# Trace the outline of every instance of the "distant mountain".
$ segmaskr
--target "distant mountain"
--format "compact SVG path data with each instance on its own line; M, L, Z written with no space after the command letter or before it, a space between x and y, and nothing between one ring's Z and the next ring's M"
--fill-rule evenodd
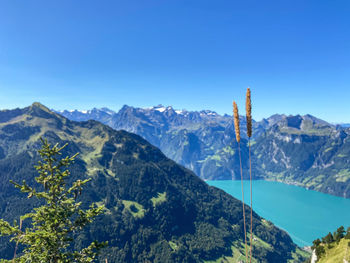
M336 125L339 125L344 128L349 128L350 127L350 123L341 123Z
M98 108L94 108L91 110L81 110L83 111L75 110L69 110L55 111L58 113L70 119L78 121L98 120L103 123L108 121L115 112L106 108L96 109Z
M243 239L242 203L219 189L209 186L190 171L169 159L158 149L137 135L122 131L116 131L107 126L93 120L80 122L71 121L60 115L54 113L39 103L35 103L31 106L23 109L0 111L0 217L12 221L39 204L36 199L29 199L18 191L9 183L10 179L19 182L26 180L28 184L35 184L34 177L37 173L33 167L37 163L38 157L37 151L40 147L39 138L44 137L52 143L69 143L68 147L64 149L63 156L81 152L71 169L72 179L92 178L91 182L85 187L82 198L83 206L93 201L104 203L106 207L104 215L98 217L96 221L81 234L74 237L76 250L95 239L109 241L109 247L104 250L100 259L102 263L106 257L109 262L205 262L237 259L244 250ZM253 217L253 234L255 239L253 251L254 262L300 262L303 258L301 250L294 244L286 232L280 230L254 213ZM13 258L14 244L4 238L0 238L0 257ZM123 114L137 115L133 120L141 120L143 115L139 116L130 108L125 108ZM154 117L161 119L162 115Z
M207 110L197 111L176 110L169 106L167 107L160 105L145 109L132 107L124 105L118 113L114 113L110 110L106 109L94 110L85 112L71 111L57 112L70 119L77 121L91 119L99 121L117 130L124 130L138 134L159 148L170 158L192 170L198 175L205 179L236 179L240 177L239 172L237 145L235 141L234 129L232 119L229 115L222 116L213 111ZM272 118L266 119L261 122L254 122L254 138L261 135L265 130L273 124L278 117L277 115ZM241 124L243 132L246 129L245 118L241 116ZM246 143L243 147L244 156L247 154ZM246 133L242 132L243 139Z
M350 164L348 160L350 155L349 130L338 125L332 125L311 115L299 116L289 116L276 114L266 119L253 123L253 132L252 145L254 177L260 179L276 180L300 185L312 189L340 196L350 197ZM203 179L239 179L239 161L232 118L227 115L222 116L212 111L191 112L184 110L175 110L171 107L158 106L146 109L136 108L124 105L119 112L110 114L108 119L96 118L91 114L86 113L85 116L102 122L117 130L123 129L138 134L159 148L170 158L192 170ZM247 141L245 135L246 126L245 117L240 117L243 138L241 145L243 161L244 177L248 177L248 156ZM61 113L67 117L77 121L73 116L66 113Z
M311 116L310 115L302 116L297 115L284 118L269 129L260 137L256 141L256 143L253 148L254 154L254 162L256 165L256 172L264 178L293 183L312 189L328 193L345 197L350 197L350 164L349 160L350 152L350 130L335 126Z

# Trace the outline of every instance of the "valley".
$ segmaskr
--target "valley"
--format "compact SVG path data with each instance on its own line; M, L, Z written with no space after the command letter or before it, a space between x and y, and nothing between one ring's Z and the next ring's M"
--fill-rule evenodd
M253 179L272 180L301 186L310 189L347 198L350 197L350 158L350 129L339 125L333 125L310 115L300 116L289 116L277 114L258 122L253 120L252 154L253 162ZM118 130L122 129L139 135L161 149L165 155L195 172L200 177L206 180L236 180L240 178L237 145L234 139L234 131L232 117L228 115L221 116L215 112L207 110L196 112L178 110L160 105L145 109L124 105L117 113L106 108L86 111L62 111L58 113L72 120L83 120L94 119ZM245 179L248 174L248 150L245 132L245 119L242 115L240 119L242 131L242 148L243 168Z
M292 238L295 243L302 247L307 246L311 246L313 241L342 226L346 229L350 224L350 210L343 207L350 207L350 199L347 199L326 194L291 185L276 182L259 180L253 182L253 207L255 211L265 219L270 221L282 229L286 230ZM242 201L241 186L241 181L233 181L220 180L216 181L207 181L208 184L219 188L230 194L236 198ZM245 202L250 204L249 187L249 181L244 181Z
M241 202L221 190L210 186L192 172L169 159L158 149L137 135L123 131L116 131L109 127L93 120L81 122L71 121L51 111L40 103L35 103L30 106L22 109L0 111L0 149L2 154L0 161L0 218L11 222L40 204L36 199L29 199L14 188L10 180L18 182L25 180L28 184L35 185L34 177L35 172L34 166L38 160L37 150L40 149L40 136L52 143L68 144L63 153L65 156L80 153L70 170L73 180L91 178L91 182L84 189L85 194L78 200L85 204L93 201L105 205L104 215L100 216L81 234L74 236L74 248L78 249L85 244L94 240L103 241L108 239L109 245L100 256L101 263L106 257L112 262L134 262L138 261L161 262L193 262L214 261L225 258L238 257L244 252L243 246L244 240ZM260 241L253 244L254 260L261 262L302 262L306 255L292 240L288 234L271 223L267 224L259 215L253 212L253 235ZM5 237L0 237L0 257L11 259L13 255L14 244ZM249 208L245 206L246 214Z

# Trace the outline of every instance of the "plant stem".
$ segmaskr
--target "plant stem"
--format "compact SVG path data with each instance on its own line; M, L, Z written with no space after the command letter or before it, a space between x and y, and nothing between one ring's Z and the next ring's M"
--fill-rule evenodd
M242 201L243 215L244 227L245 245L245 250L246 262L248 262L247 242L246 225L245 211L244 194L243 177L242 165L241 156L240 146L240 142L238 142L239 153L240 169L241 176L242 194Z
M251 159L251 149L250 136L248 141L249 147L249 163L250 181L250 205L251 209L250 218L251 216L250 225L250 259L250 263L251 263L252 259L252 242L253 232L252 228L253 224L253 217L252 210L253 212L252 205L252 176Z

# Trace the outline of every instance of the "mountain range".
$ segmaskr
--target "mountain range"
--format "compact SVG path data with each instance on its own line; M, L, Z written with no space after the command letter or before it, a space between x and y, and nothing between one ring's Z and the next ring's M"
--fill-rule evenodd
M21 109L0 111L0 217L8 221L12 221L40 204L37 199L29 199L13 187L9 180L20 182L25 179L28 185L35 185L36 171L34 167L39 159L37 151L41 147L40 138L46 138L50 143L69 144L63 151L63 156L80 153L70 170L72 180L88 178L92 179L84 189L80 200L86 206L93 201L103 203L105 207L104 215L99 216L83 233L74 235L74 248L79 249L93 240L109 241L109 246L103 252L100 258L101 263L106 258L111 262L221 262L239 259L244 251L244 241L242 214L242 203L224 192L207 184L191 171L169 159L157 148L138 135L124 131L117 131L99 122L92 120L76 122L55 113L39 103ZM288 234L253 212L253 235L255 241L253 247L253 262L302 262L306 255L292 241ZM122 115L114 116L105 110L97 111L95 116L103 118L111 115L121 119L136 115L134 119L135 123L141 123L135 130L143 128L151 133L162 128L148 125L146 121L140 121L143 115L137 115L138 110L127 107ZM2 237L0 241L0 258L12 259L15 244ZM193 113L193 123L197 117L199 125L204 118L210 123L214 117L224 120L229 117L220 117L206 113L202 116ZM173 122L178 125L188 119L174 116ZM162 122L164 112L155 116ZM192 135L182 135L187 139ZM249 208L245 205L247 215Z
M310 115L299 116L301 115L289 116L277 113L268 118L258 121L253 121L252 153L253 163L253 175L254 179L274 180L294 184L315 190L348 198L350 194L350 164L349 160L350 152L350 145L349 141L350 129L345 125L334 125ZM217 179L240 179L238 152L232 117L228 115L220 115L211 110L196 111L176 110L169 106L167 107L160 105L146 109L133 107L125 105L117 112L105 108L86 111L69 111L65 110L58 113L72 120L81 121L92 119L99 121L117 130L125 130L139 135L160 149L168 157L190 169L200 177L206 180ZM241 146L243 162L244 177L248 179L248 150L245 117L240 116L242 141Z

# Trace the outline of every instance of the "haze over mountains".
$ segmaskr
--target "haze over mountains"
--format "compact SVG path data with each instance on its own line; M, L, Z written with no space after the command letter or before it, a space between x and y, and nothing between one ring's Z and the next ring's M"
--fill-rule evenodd
M350 163L346 157L350 156L349 128L331 124L310 115L300 116L289 116L277 114L257 122L253 120L253 139L252 143L253 163L253 175L255 179L276 180L300 185L312 189L340 196L350 197L350 187L348 183L350 176ZM239 179L239 163L232 118L228 115L220 115L213 111L204 110L197 112L182 110L178 110L160 105L148 109L137 108L125 105L117 113L105 108L86 111L64 111L58 112L71 120L82 121L92 119L102 122L117 130L123 129L138 134L162 150L165 155L195 172L199 176L204 179ZM241 126L243 139L241 144L245 177L247 178L248 158L245 119L242 115Z
M47 138L51 143L70 144L64 149L63 156L81 152L71 169L72 179L93 178L85 188L81 200L84 205L93 201L104 203L106 207L104 215L100 217L82 233L74 237L74 248L78 249L91 240L109 240L109 245L100 258L101 263L106 258L111 262L209 262L213 260L221 261L227 258L238 257L244 250L242 245L244 238L242 215L242 203L219 189L209 186L189 170L169 159L158 149L137 135L123 131L117 131L95 120L75 122L51 111L40 103L35 103L31 106L21 109L0 111L0 217L11 221L40 204L35 198L28 199L26 195L17 191L9 181L11 179L17 182L24 180L31 185L35 184L34 178L36 172L33 166L37 164L40 145L39 137ZM288 234L274 226L254 213L253 218L253 232L255 239L253 250L254 262L302 262L306 255L292 241ZM12 258L15 244L9 243L7 238L0 238L0 257Z

